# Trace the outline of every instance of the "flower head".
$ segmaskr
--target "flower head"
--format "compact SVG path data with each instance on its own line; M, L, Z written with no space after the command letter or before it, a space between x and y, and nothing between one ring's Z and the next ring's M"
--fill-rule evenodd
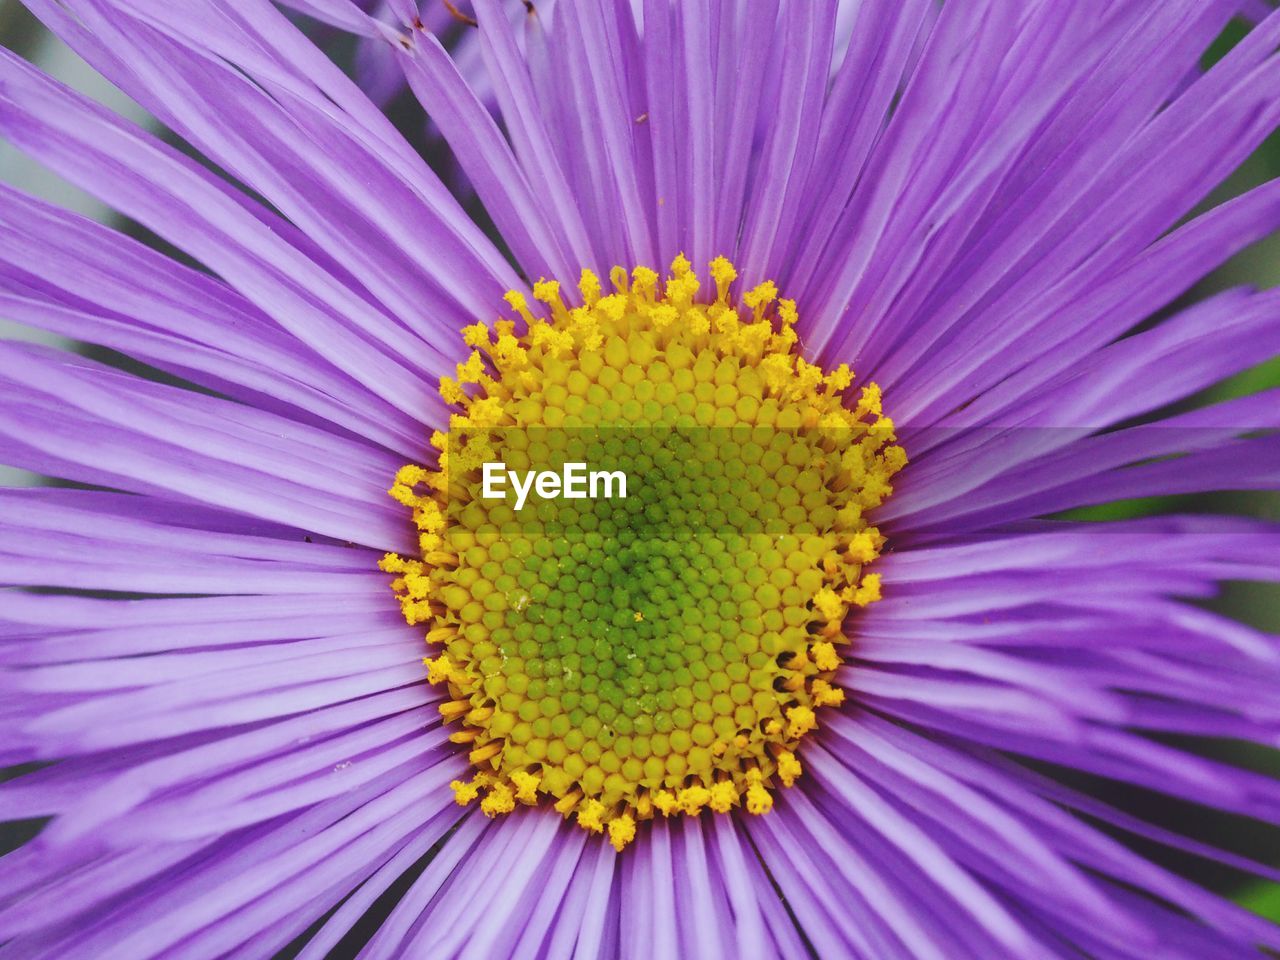
M1280 296L1246 289L1180 301L1191 284L1280 223L1274 183L1193 216L1200 202L1280 120L1280 15L1266 16L1209 71L1198 60L1240 4L1199 0L1102 5L1016 2L474 3L453 14L393 1L295 0L294 6L350 33L411 89L460 172L456 196L367 95L268 0L27 0L63 40L168 128L165 139L126 123L7 52L0 54L0 129L8 141L183 253L183 259L0 186L0 309L11 319L106 349L91 353L0 343L1 459L64 484L0 491L0 680L6 729L0 810L37 834L2 859L0 941L21 957L205 957L365 951L370 956L1238 957L1280 947L1278 929L1160 865L1160 847L1275 880L1274 868L1143 821L1082 786L1075 774L1270 823L1280 802L1276 779L1216 760L1187 737L1276 743L1276 639L1194 604L1226 579L1276 579L1276 529L1245 518L1174 516L1101 524L1060 520L1066 510L1120 499L1277 485L1276 395L1182 403L1280 348ZM488 463L530 469L581 449L663 483L623 500L515 508L474 493Z
M772 805L765 786L792 785L801 770L793 750L818 723L813 708L840 704L844 695L831 684L841 660L833 644L850 608L878 600L878 580L863 568L877 557L883 538L864 515L882 503L906 458L878 404L846 404L847 367L827 376L795 354L788 320L769 316L777 288L765 283L742 295L752 322L741 323L729 290L735 270L723 256L710 264L717 294L710 304L695 301L701 283L686 259L678 256L662 285L649 267L614 271L616 291L604 297L598 277L585 270L579 284L584 306L568 310L554 280L533 285L552 315L536 318L516 290L506 298L528 324L518 337L510 320L493 336L482 326L465 331L475 351L458 369L458 382L484 384L476 393L446 390L464 412L450 417L451 442L437 471L403 467L390 494L413 511L421 548L412 559L391 554L382 560L409 624L426 623L428 640L445 651L429 664L428 680L448 690L440 714L462 726L450 739L466 745L477 774L456 798L495 816L541 799L621 849L636 836L636 822L673 813L727 812L749 798L763 811ZM577 465L608 463L604 483L643 480L626 503L612 504L610 491L580 490L587 507L547 501L521 523L524 499L514 504L466 481L490 466Z

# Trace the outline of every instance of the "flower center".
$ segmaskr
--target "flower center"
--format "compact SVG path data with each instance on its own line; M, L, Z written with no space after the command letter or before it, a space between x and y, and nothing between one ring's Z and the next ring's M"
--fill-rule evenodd
M391 494L410 509L420 536L420 556L383 558L407 621L426 625L428 681L448 689L441 715L457 728L450 739L468 745L475 775L452 785L459 804L477 800L490 817L544 801L622 849L645 818L744 808L758 815L772 808L771 788L790 786L802 772L795 748L818 723L817 710L844 700L835 682L845 614L880 598L879 576L864 570L878 555L884 539L863 517L892 491L888 481L907 461L873 383L846 401L853 376L845 364L828 374L797 356L796 307L767 282L734 299L735 268L721 257L710 264L715 295L699 298L700 280L681 256L664 282L650 268L614 269L608 296L596 275L583 271L580 307L567 307L555 281L533 287L550 316L537 318L518 292L506 297L519 320L473 325L462 332L474 351L440 392L461 410L431 442L440 452L436 469L408 465L398 473ZM481 487L486 462L518 471L559 466L571 460L627 477L627 496L563 499L532 494L522 507Z

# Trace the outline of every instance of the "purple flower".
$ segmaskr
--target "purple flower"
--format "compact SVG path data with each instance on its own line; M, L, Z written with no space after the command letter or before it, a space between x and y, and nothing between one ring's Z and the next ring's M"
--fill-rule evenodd
M0 130L10 142L182 252L181 258L0 186L0 315L102 348L87 355L16 342L0 343L0 461L70 483L0 493L0 715L5 723L0 818L32 822L34 838L2 858L0 956L30 958L269 957L296 941L303 957L964 957L1235 958L1280 949L1280 930L1135 851L1163 849L1276 881L1277 869L1144 821L1083 788L1075 774L1270 824L1280 815L1277 780L1206 757L1196 737L1280 744L1280 644L1199 604L1223 581L1280 579L1275 526L1242 518L1185 515L1100 524L1052 519L1074 508L1134 497L1277 487L1276 390L1202 406L1185 401L1280 350L1280 294L1236 288L1188 305L1181 298L1200 278L1280 224L1276 183L1189 217L1280 121L1280 14L1266 16L1219 64L1201 73L1198 58L1242 4L753 0L540 3L518 26L501 0L475 0L486 87L480 94L406 1L293 0L397 63L496 229L482 228L362 91L267 0L25 0L50 28L203 158L123 122L5 51L0 58ZM696 537L671 556L593 527L587 560L495 550L485 528L448 543L436 531L439 431L489 424L550 424L617 409L794 427L832 456L817 487L765 453L707 462L713 506L778 511L796 530L744 562ZM657 709L662 677L688 673L692 699Z

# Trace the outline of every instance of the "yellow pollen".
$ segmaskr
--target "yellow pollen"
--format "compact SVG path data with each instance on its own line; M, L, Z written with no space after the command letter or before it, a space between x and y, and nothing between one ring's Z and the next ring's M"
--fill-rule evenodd
M455 780L451 782L450 786L454 793L456 802L460 805L468 805L478 797L485 783L478 778L468 782Z
M682 789L677 795L677 807L687 814L695 815L710 802L712 796L711 791L700 785L694 785Z
M816 728L817 724L816 715L810 707L801 705L791 708L787 714L788 722L787 735L789 739L798 739L810 731Z
M678 809L678 802L674 794L666 790L658 790L652 796L652 803L654 807L665 816L669 816Z
M499 781L492 786L489 792L481 803L481 810L486 816L494 817L500 814L510 813L515 807L515 799L511 787L506 783Z
M748 786L745 793L747 811L754 815L761 815L771 811L773 804L773 796L761 785L757 783Z
M810 692L815 706L837 706L844 702L845 696L844 691L838 687L834 687L820 678L815 678L810 684Z
M710 788L708 804L713 811L720 813L727 813L738 800L739 793L734 784L728 781L722 781L715 784Z
M578 825L592 832L601 832L604 828L604 822L603 818L606 812L606 807L599 801L595 799L588 799L578 806L577 821Z
M515 290L504 297L511 314L462 329L470 354L439 386L442 398L457 408L445 431L431 435L428 463L398 470L389 494L409 512L418 537L418 556L386 555L381 561L407 622L422 625L431 654L423 659L428 682L442 687L441 717L475 769L471 780L451 783L456 801L496 818L522 805L547 805L622 851L654 816L770 812L776 789L792 786L803 773L797 753L824 709L837 709L846 696L837 681L849 613L881 598L880 574L869 572L886 542L866 516L892 493L892 478L907 463L875 383L860 383L846 364L827 372L799 356L798 309L770 280L734 293L739 273L723 256L711 261L707 286L682 255L664 276L645 266L612 269L606 283L585 269L575 284L539 279L531 300ZM557 500L540 492L519 512L511 500L480 495L482 466L499 461L515 472L581 459L584 450L594 469L627 470L627 499Z
M609 841L619 853L634 839L636 832L636 821L629 815L624 813L611 820L608 825Z
M791 787L802 772L800 761L791 753L785 751L780 753L777 758L778 766L778 776L785 787Z
M531 805L537 803L537 791L540 781L540 777L526 771L514 771L511 775L511 779L515 787L515 796L520 802Z
M810 651L813 661L818 670L824 672L832 672L836 670L841 662L833 644L826 641L813 644Z

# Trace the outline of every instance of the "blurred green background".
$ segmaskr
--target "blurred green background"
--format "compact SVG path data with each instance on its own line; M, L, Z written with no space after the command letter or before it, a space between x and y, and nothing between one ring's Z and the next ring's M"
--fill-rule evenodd
M1104 782L1081 779L1081 784L1113 803L1154 822L1266 862L1280 864L1280 829L1210 812ZM136 121L147 124L146 112L105 82L48 33L14 0L0 0L0 44L18 52L50 73ZM1280 492L1202 495L1115 503L1074 514L1078 519L1101 520L1173 511L1233 512L1280 520ZM0 141L0 180L154 242L134 225L113 220L112 212L90 197L30 163L7 144ZM1237 873L1123 838L1144 853L1191 878L1235 896L1239 902L1280 922L1280 885L1243 882ZM1280 284L1280 234L1243 251L1182 298L1193 302L1212 292L1244 284L1267 288ZM1210 606L1270 632L1280 633L1280 585L1232 582ZM1280 175L1280 137L1277 133L1202 204L1209 207ZM1260 358L1256 367L1187 402L1189 406L1280 385L1280 358ZM1230 742L1197 745L1198 749L1234 763L1280 775L1280 752ZM1204 56L1206 65L1218 59L1248 31L1247 24L1235 21ZM0 853L23 841L35 830L0 827ZM0 338L55 339L15 327L0 316ZM33 482L34 478L0 467L0 484ZM421 132L421 118L411 117L402 126L413 136Z

